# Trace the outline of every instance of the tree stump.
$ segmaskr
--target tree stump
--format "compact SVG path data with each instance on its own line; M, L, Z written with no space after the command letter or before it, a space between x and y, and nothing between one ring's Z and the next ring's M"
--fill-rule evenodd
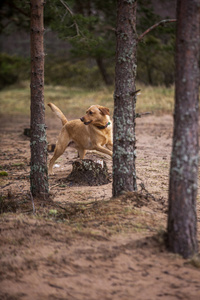
M68 175L67 180L72 181L80 185L84 185L95 186L102 185L106 184L110 182L110 178L108 173L108 169L105 161L101 160L100 160L96 162L92 160L88 159L79 160L81 159L74 161L72 164L73 169L69 176Z

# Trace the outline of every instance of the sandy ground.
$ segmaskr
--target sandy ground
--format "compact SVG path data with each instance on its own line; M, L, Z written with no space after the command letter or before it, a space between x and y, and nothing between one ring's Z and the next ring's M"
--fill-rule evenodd
M1 127L0 132L1 146L0 165L1 171L7 171L8 176L0 176L1 195L0 214L0 299L46 299L50 300L59 299L84 299L123 300L127 299L142 300L171 300L175 299L192 300L200 299L200 267L199 259L183 260L180 256L170 253L165 249L164 236L167 219L167 202L172 133L172 116L165 115L160 117L152 116L147 116L137 120L137 160L138 194L129 193L117 199L112 199L112 182L102 186L79 186L65 179L71 170L73 161L77 156L76 150L71 148L58 160L55 175L50 177L51 199L43 202L34 201L36 211L33 215L33 208L29 191L29 167L30 157L29 138L23 135L23 129L30 126L28 118L21 116L1 117ZM48 142L55 143L61 124L54 118L47 118L47 130ZM111 159L94 153L90 153L86 156L95 160L105 159L111 174L112 170ZM198 200L198 215L200 209Z

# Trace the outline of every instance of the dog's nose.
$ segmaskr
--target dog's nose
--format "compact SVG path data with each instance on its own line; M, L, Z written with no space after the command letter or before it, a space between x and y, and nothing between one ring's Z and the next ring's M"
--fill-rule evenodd
M83 123L84 121L84 117L81 117L80 119Z

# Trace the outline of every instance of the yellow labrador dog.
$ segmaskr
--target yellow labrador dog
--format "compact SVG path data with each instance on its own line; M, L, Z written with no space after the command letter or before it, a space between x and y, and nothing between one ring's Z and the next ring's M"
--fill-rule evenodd
M86 150L96 150L109 155L112 156L113 141L112 138L112 122L111 124L109 109L105 107L98 105L93 105L87 110L85 115L81 119L77 119L69 121L67 119L58 107L52 103L49 103L48 105L61 121L63 126L59 135L54 152L53 156L50 161L49 168L49 174L53 174L53 166L56 160L62 155L69 144L72 140L74 142L79 154L79 158L83 159L86 153Z

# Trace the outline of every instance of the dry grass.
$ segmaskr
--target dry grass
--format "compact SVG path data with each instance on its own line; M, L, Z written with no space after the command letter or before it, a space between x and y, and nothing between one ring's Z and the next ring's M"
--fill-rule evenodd
M78 116L82 115L86 108L92 104L98 104L108 106L113 114L113 98L114 88L104 88L91 90L79 88L59 86L45 86L45 104L52 102L59 106L68 117L73 116ZM150 112L157 115L163 113L172 113L174 100L174 87L168 88L162 86L156 87L148 86L137 84L137 89L141 89L141 94L137 98L136 110L138 113L145 112ZM30 90L28 82L24 82L19 85L10 87L0 91L0 109L1 113L17 114L23 114L28 115L30 111ZM51 112L47 108L47 114Z
M165 113L170 114L173 112L174 104L174 87L167 88L163 86L153 87L155 86L147 86L138 84L137 88L142 90L141 91L141 95L138 96L137 99L136 109L138 113L145 112L150 112L157 115L157 114L161 114Z
M135 232L158 232L160 229L165 230L160 218L163 209L162 198L156 198L143 189L138 192L129 192L118 198L112 198L108 200L102 200L86 202L73 202L69 203L63 202L58 202L50 200L40 201L36 199L34 201L36 211L35 218L62 223L72 228L72 232L90 235L94 238L96 233L105 233L109 235L120 233ZM22 201L20 193L19 195L14 195L9 199L5 197L0 198L1 209L0 213L4 213L5 217L7 213L15 213L19 216L26 214L32 215L33 211L31 201ZM148 206L153 207L156 212L156 216L151 207L146 211ZM29 195L27 194L23 196L29 199Z

